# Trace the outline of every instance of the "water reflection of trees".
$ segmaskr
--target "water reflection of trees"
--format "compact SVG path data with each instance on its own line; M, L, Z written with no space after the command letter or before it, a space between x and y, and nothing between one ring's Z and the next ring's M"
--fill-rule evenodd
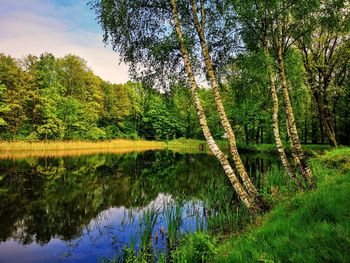
M35 242L42 244L48 243L50 239L57 236L64 240L71 240L81 235L85 226L102 211L112 207L122 207L131 208L144 207L157 197L159 193L166 193L175 197L188 199L197 198L206 191L207 182L214 175L220 176L222 172L215 159L205 154L199 155L182 155L165 151L157 151L120 155L98 155L68 158L49 158L29 159L14 161L1 161L0 200L0 240L4 241L11 237L24 244Z

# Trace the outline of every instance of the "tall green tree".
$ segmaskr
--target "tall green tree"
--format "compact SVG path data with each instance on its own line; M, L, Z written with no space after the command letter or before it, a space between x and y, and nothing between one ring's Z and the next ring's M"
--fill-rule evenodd
M52 139L63 138L64 134L64 127L62 121L58 116L58 105L60 104L62 91L64 87L60 84L57 60L52 54L42 54L35 63L33 75L35 80L33 91L35 95L32 100L32 104L33 106L31 116L31 122L34 127L38 139Z
M336 117L332 112L336 110L338 99L343 94L343 85L350 61L350 41L349 37L350 29L350 14L348 1L340 0L334 0L330 1L321 1L320 8L311 13L311 18L305 21L303 26L309 27L309 32L297 41L298 46L302 52L307 75L307 82L318 110L329 144L334 147L337 147L336 124Z
M23 124L26 119L26 114L25 110L28 97L28 93L25 91L29 90L27 81L28 77L22 69L17 61L11 57L0 53L0 81L5 89L3 89L3 103L7 104L6 109L6 113L3 117L4 121L7 123L8 135L9 138L13 138L20 130Z
M4 119L4 115L10 111L10 108L4 100L4 94L6 90L6 89L5 85L1 84L0 85L0 128L1 130L7 126L7 122Z

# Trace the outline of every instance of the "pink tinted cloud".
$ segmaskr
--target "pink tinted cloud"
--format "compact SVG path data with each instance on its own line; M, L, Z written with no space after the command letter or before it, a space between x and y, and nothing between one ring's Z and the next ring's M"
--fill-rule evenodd
M0 52L19 58L29 54L39 55L45 52L49 52L60 58L67 54L74 54L82 57L87 61L88 65L97 75L106 80L116 83L124 83L129 80L128 73L128 67L124 64L119 64L120 59L116 53L112 51L111 47L104 47L102 40L102 32L97 32L95 28L91 30L84 28L75 27L74 23L68 21L49 14L54 13L54 6L50 5L47 1L32 0L28 1L16 1L0 0L3 2L9 2L8 9L0 15ZM66 7L60 7L61 14L65 10L69 14L73 11ZM31 2L30 6L27 2Z

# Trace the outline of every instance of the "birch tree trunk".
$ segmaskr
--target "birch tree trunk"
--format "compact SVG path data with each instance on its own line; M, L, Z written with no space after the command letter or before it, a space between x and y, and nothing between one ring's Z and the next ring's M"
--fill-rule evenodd
M298 165L300 170L304 177L307 181L309 188L316 188L316 182L311 170L308 165L305 158L304 153L301 146L297 130L294 116L289 94L288 86L286 78L285 67L283 53L282 48L283 48L281 43L277 43L278 53L277 55L279 72L281 82L282 90L285 106L287 126L289 133L291 144L292 151L294 150L296 154L300 161L297 165Z
M228 139L230 146L230 151L234 161L239 174L250 196L255 200L261 204L259 205L264 205L262 199L258 196L258 192L249 177L244 166L237 149L235 134L227 117L221 97L220 91L220 87L215 73L212 62L206 42L205 36L204 35L205 19L204 0L200 0L201 6L201 22L199 22L197 11L197 6L196 1L192 0L192 10L193 18L196 30L198 34L199 39L206 67L211 86L213 90L215 102L222 126L227 134Z
M293 140L290 139L290 142L291 150L294 162L299 169L302 176L306 185L308 186L309 184L309 180L306 172L304 168L301 163L300 159L295 146ZM290 119L286 118L286 126L288 137L291 138L290 131L290 127L289 120Z
M302 189L303 187L301 183L294 172L290 164L286 155L284 147L282 141L280 137L278 117L278 113L279 109L277 92L274 73L271 65L269 61L268 64L268 72L270 83L270 89L273 102L273 115L272 119L273 123L273 132L278 152L282 163L288 175L296 184L298 188L298 189ZM264 43L265 47L264 48L264 52L267 58L268 58L269 55L267 43Z
M185 42L181 28L179 20L177 7L176 0L171 0L172 11L174 23L185 67L188 76L194 102L195 107L199 120L202 131L211 151L219 161L239 197L248 209L255 211L259 210L259 207L255 206L255 204L253 200L241 184L229 163L229 162L225 155L219 148L213 138L207 123L206 117L199 98L197 90L198 87L195 78L190 61L189 56L188 50L186 49Z

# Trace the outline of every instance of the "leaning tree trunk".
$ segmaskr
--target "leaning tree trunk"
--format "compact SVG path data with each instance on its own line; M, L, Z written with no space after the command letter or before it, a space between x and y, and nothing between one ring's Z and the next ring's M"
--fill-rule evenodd
M322 101L320 97L318 92L314 91L313 94L314 99L317 105L317 106L322 123L329 143L332 147L337 147L337 143L336 138L335 131L331 122L331 118L330 113L327 107Z
M333 127L331 120L331 115L327 107L328 103L324 103L321 96L320 91L321 91L321 87L315 82L312 69L308 58L308 52L306 47L302 45L298 48L302 51L303 55L304 66L308 75L308 84L310 88L315 104L316 103L320 118L323 127L324 127L329 144L333 147L337 147L336 134L335 130ZM323 139L322 135L321 134L321 143Z
M285 106L287 125L289 132L292 150L294 149L296 154L301 162L297 164L301 172L304 173L304 176L306 179L310 188L316 188L316 182L311 170L308 165L305 158L304 153L301 146L297 130L295 120L291 103L289 93L285 70L284 59L282 50L282 46L280 43L278 46L278 65L280 78L281 82L282 90Z
M293 140L290 140L291 151L294 162L299 169L302 176L306 185L309 185L309 179L307 173L302 165L302 163L301 162L295 146ZM286 125L287 133L289 138L291 137L290 132L290 126L288 118L286 116Z
M188 50L186 49L185 42L181 28L178 15L176 0L171 0L172 11L174 23L184 63L191 87L195 107L199 120L202 131L211 151L216 157L219 161L232 184L236 192L247 208L251 210L258 210L258 207L256 207L254 202L241 184L230 165L228 160L223 152L219 148L213 138L207 123L206 117L199 98L197 90L197 85L190 61L189 56Z
M214 93L214 97L217 109L221 123L227 135L230 146L230 150L237 169L240 176L250 196L259 203L263 206L264 202L261 197L258 196L258 192L250 179L248 175L238 152L237 147L235 135L227 117L221 97L220 91L220 87L215 73L212 62L206 42L204 34L205 21L204 0L201 0L201 22L199 22L197 11L196 1L192 1L192 10L194 23L197 31L207 71L208 76Z
M299 189L302 189L303 187L301 183L294 172L290 164L286 155L284 147L280 136L278 118L278 113L279 109L277 92L274 73L270 62L268 61L268 72L270 84L270 89L273 102L273 115L272 119L273 123L273 132L278 152L282 163L288 175L296 184ZM267 58L268 60L269 55L267 44L266 42L265 44L264 51Z

